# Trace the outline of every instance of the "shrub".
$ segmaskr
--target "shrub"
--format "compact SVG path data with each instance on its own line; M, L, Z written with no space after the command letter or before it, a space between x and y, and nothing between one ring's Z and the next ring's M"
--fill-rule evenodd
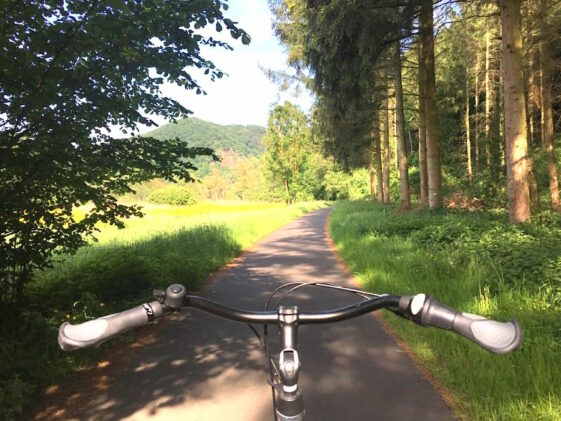
M149 195L148 201L152 203L160 204L177 205L192 205L196 203L196 201L192 196L188 189L184 187L172 185L162 189L156 190Z

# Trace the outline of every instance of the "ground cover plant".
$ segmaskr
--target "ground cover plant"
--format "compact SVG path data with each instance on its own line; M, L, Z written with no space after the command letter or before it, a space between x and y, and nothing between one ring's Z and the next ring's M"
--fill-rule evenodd
M521 420L535 419L546 420L561 419L561 259L561 215L543 212L531 222L516 226L509 225L507 211L481 211L443 210L437 213L425 211L399 212L396 206L362 202L343 202L338 204L332 216L330 230L339 251L364 288L378 292L413 295L422 291L461 311L481 314L487 317L504 321L512 317L518 319L523 329L524 343L522 348L511 354L497 356L483 350L457 335L439 330L421 328L388 313L386 319L438 381L451 392L455 413L464 419Z
M202 203L191 206L165 206L145 205L145 218L132 218L126 222L127 228L120 230L113 226L103 226L97 236L99 241L82 248L75 255L58 257L52 268L36 274L34 281L27 288L28 303L18 315L2 314L0 325L0 417L7 420L16 418L40 391L77 369L91 366L104 351L104 347L71 354L61 353L56 342L58 326L66 319L76 323L124 309L151 299L152 288L164 287L174 282L180 282L195 291L203 280L261 237L306 212L324 205L320 202L306 203L288 207L280 204L238 203Z

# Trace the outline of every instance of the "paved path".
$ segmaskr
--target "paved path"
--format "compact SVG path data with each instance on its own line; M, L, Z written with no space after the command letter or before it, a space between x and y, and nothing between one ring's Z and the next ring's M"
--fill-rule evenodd
M134 353L123 373L103 391L92 393L88 404L77 417L81 420L233 420L248 421L272 419L271 392L266 382L265 358L253 334L246 326L190 310L183 316L175 319L159 332L157 342ZM330 325L300 327L301 384L309 420L453 420L451 412L429 382L421 377L411 360L385 332L373 316L367 315L355 319ZM268 293L280 284L290 281L322 281L346 285L353 285L329 248L324 231L329 208L311 213L291 223L267 237L241 259L240 264L228 270L204 288L203 294L212 299L245 309L261 310ZM356 301L355 296L316 289L304 290L296 299L303 310L318 310L336 307Z

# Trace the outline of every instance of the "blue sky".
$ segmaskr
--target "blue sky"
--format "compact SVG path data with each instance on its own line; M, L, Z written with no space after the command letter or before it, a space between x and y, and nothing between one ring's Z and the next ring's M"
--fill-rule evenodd
M213 61L215 65L227 74L221 79L211 82L209 78L196 71L191 72L207 93L205 97L167 83L162 90L164 94L177 100L184 106L192 111L196 117L219 124L266 125L271 104L288 100L299 105L304 111L309 111L312 101L310 94L304 93L295 99L290 92L281 93L276 85L268 80L260 69L259 65L273 70L286 69L286 52L275 37L271 25L272 16L268 8L267 0L232 0L228 1L230 7L225 16L239 23L240 27L250 34L252 40L249 45L243 45L240 40L233 40L226 30L212 36L227 41L235 50L229 51L218 48L203 48L203 56ZM166 123L161 117L154 120L159 124ZM141 133L148 130L142 127Z

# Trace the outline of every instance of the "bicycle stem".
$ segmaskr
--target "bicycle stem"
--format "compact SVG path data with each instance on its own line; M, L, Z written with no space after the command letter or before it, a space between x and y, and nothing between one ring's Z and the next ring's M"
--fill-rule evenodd
M301 392L298 385L298 380L300 365L300 361L297 349L297 338L299 317L299 311L297 306L282 306L278 308L278 316L281 339L281 350L279 354L279 371L281 379L281 389L277 391L275 406L275 417L281 421L298 421L303 419L304 413L304 404Z

